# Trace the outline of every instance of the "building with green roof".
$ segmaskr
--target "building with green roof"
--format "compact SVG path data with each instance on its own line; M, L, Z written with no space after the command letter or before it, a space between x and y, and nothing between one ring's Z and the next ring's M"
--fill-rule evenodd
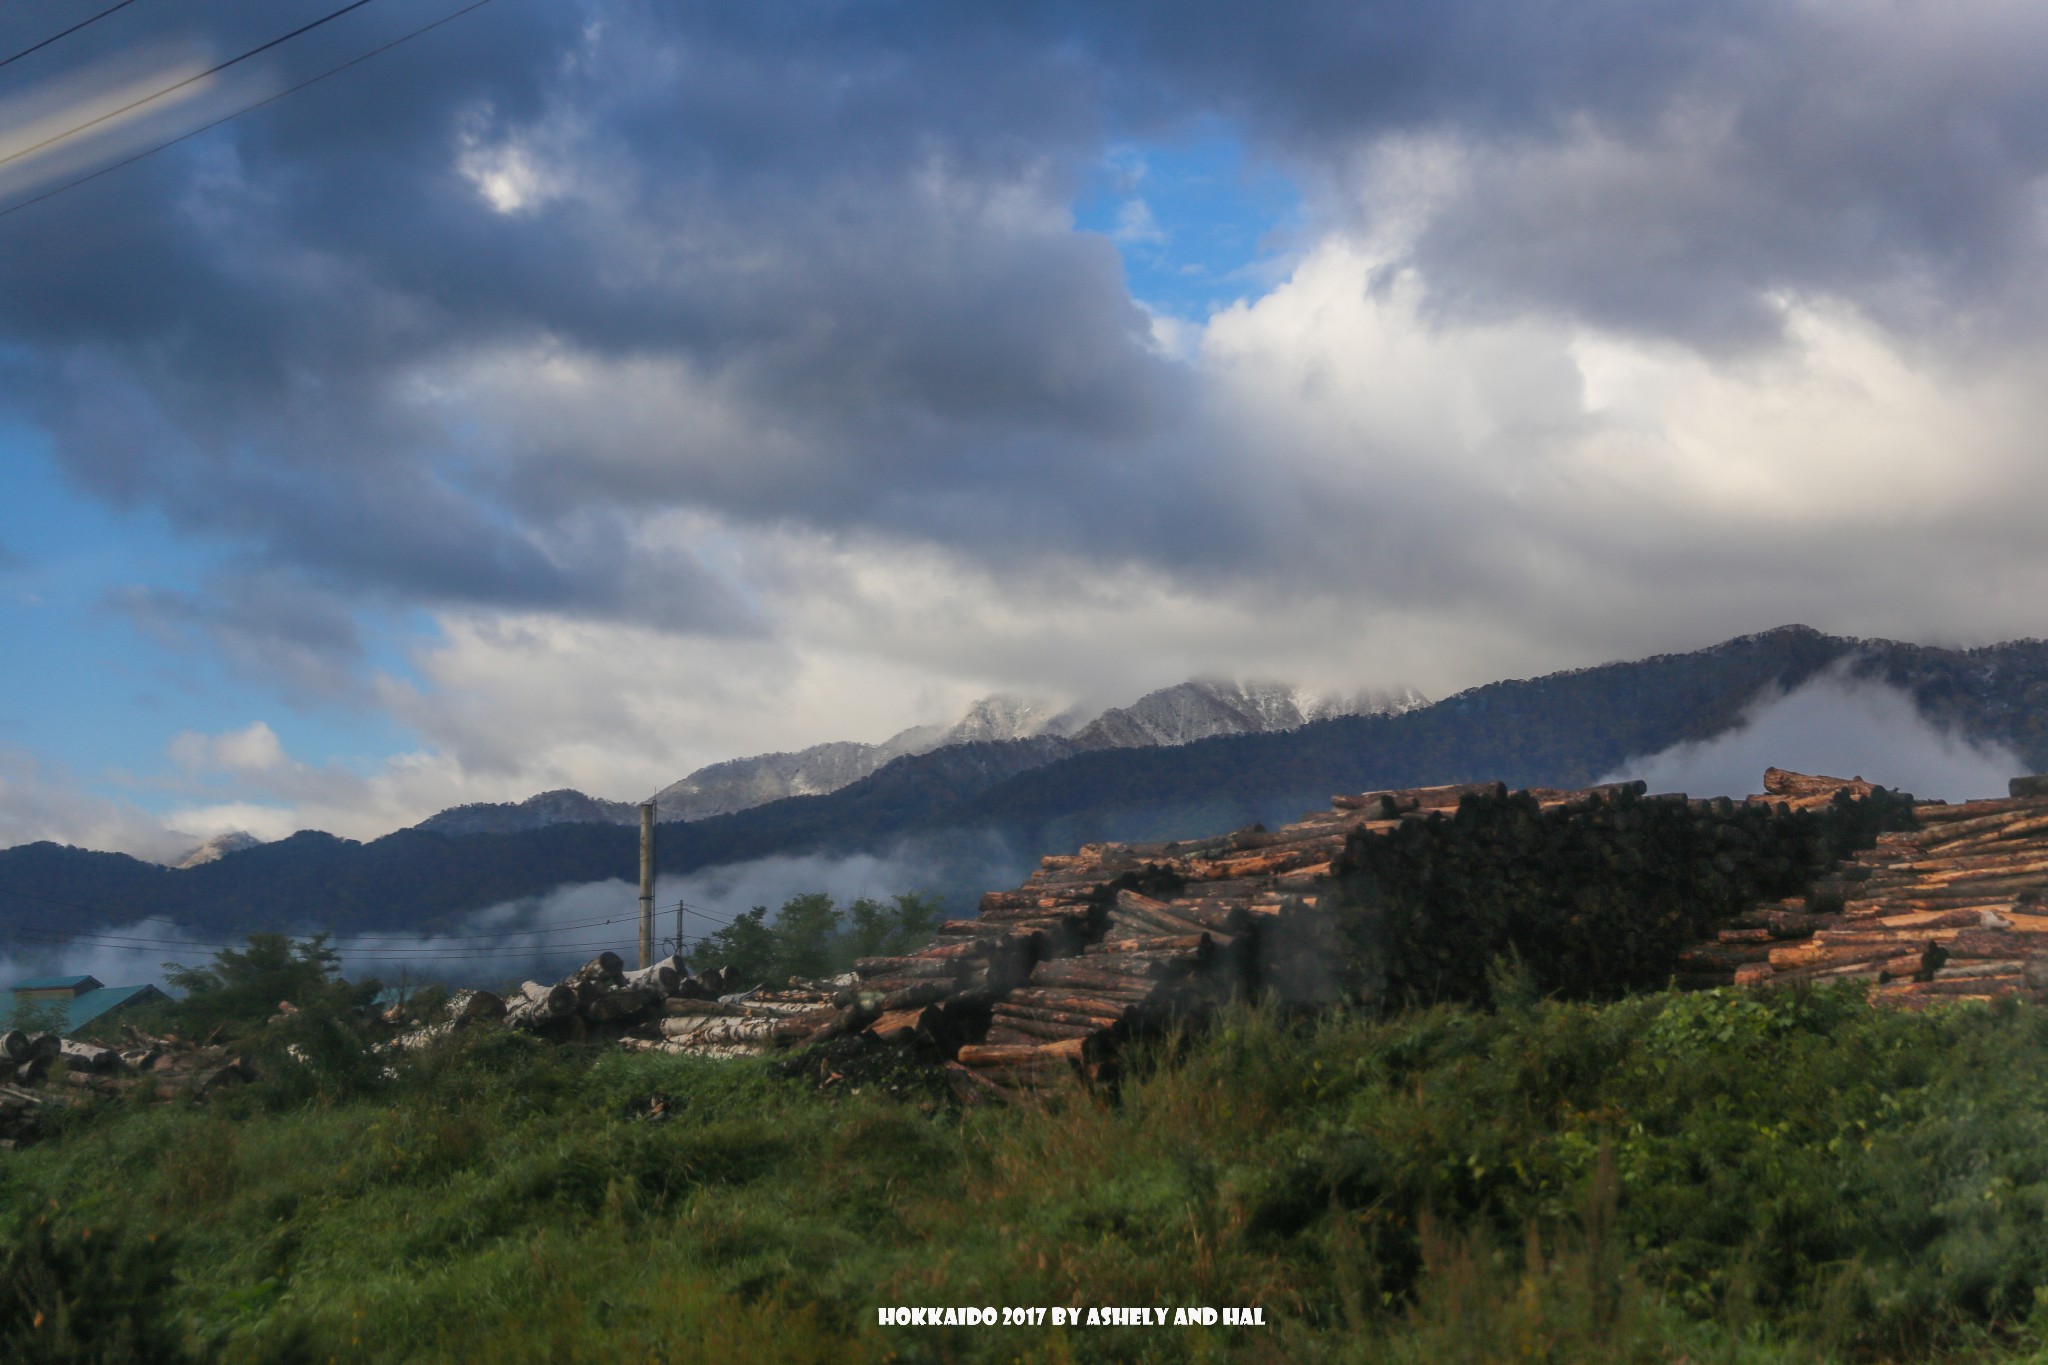
M0 999L0 1028L13 1027L16 1018L71 1036L93 1022L114 1013L169 998L153 984L107 986L88 974L34 978L14 983L6 997Z

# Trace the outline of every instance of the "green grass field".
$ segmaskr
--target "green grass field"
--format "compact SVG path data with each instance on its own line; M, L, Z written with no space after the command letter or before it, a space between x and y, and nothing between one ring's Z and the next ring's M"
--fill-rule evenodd
M559 1048L491 1030L404 1065L395 1080L356 1068L301 1069L202 1105L122 1105L80 1118L39 1145L0 1155L0 1360L525 1361L1761 1361L2048 1358L2048 1010L1964 1005L1919 1015L1874 1011L1847 991L1765 997L1648 995L1613 1004L1438 1009L1386 1021L1339 1015L1300 1021L1251 1007L1138 1062L1116 1098L1076 1094L1033 1112L961 1111L937 1099L813 1085L758 1063L713 1063ZM878 1327L877 1308L892 1306L1261 1307L1264 1327ZM634 1118L657 1093L676 1100L668 1120Z

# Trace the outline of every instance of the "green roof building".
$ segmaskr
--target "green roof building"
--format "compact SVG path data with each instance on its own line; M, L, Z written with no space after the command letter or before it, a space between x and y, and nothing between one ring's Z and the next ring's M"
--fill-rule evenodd
M89 975L34 978L14 983L7 997L0 999L0 1028L13 1027L16 1017L43 1027L54 1022L58 1031L68 1036L114 1012L167 998L154 984L108 986Z

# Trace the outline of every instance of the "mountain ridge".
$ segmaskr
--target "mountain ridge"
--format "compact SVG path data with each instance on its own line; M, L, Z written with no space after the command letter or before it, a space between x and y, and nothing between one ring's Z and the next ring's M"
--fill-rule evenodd
M904 757L832 794L792 797L743 811L657 827L658 861L666 876L775 856L875 854L914 845L938 890L964 911L979 890L1016 881L1037 856L1097 839L1186 838L1293 818L1337 792L1483 779L1538 786L1579 787L1629 761L1728 732L1758 697L1791 690L1835 667L1906 690L1929 719L2004 745L2037 771L2048 767L2048 641L2026 640L1966 650L1844 638L1790 626L1690 652L1487 684L1403 714L1335 717L1290 730L1199 739L1179 746L1079 751L1057 736L956 746ZM514 833L450 834L412 828L361 844L310 831L179 872L121 856L40 843L0 851L0 948L14 926L33 936L74 933L152 917L236 935L255 929L326 928L340 933L409 931L485 906L543 895L563 885L632 877L637 834L629 826L574 822Z
M1411 688L1329 695L1283 683L1199 677L1145 694L1126 707L1111 708L1089 722L1081 712L1015 693L999 693L976 700L950 725L912 726L881 742L830 741L799 750L767 752L708 764L652 794L658 822L690 821L749 809L788 797L824 795L843 789L901 758L948 747L1047 736L1073 739L1076 750L1179 744L1225 734L1270 732L1342 714L1411 709L1427 701ZM447 833L511 833L557 823L637 824L639 803L609 800L562 788L514 802L473 802L435 813L411 828Z

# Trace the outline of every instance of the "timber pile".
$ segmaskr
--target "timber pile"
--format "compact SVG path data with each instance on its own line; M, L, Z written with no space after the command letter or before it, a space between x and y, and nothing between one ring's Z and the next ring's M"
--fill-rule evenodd
M618 955L607 951L554 985L526 981L500 1011L507 1027L578 1039L596 1032L615 1034L628 1050L721 1057L757 1055L805 1041L840 1013L834 997L854 983L851 976L829 983L791 982L787 988L732 991L731 973L722 967L691 976L679 958L670 957L638 971L626 971ZM410 1035L423 1044L460 1025L453 1017ZM472 1009L471 1018L491 1017L488 1005Z
M145 1089L162 1100L185 1093L203 1096L254 1078L245 1060L210 1039L196 1043L173 1036L155 1037L124 1025L124 1047L113 1047L61 1037L53 1033L26 1034L18 1030L0 1031L0 1141L8 1145L33 1135L41 1116L68 1107L80 1093L126 1094Z
M2014 778L2007 798L1962 803L1920 802L1914 806L1916 829L1880 834L1875 847L1858 852L1810 888L1810 895L1758 906L1681 956L1682 984L1692 986L1785 984L1804 981L1862 980L1872 984L1873 999L1912 1007L1941 999L1993 999L2048 985L2048 778ZM1792 799L1816 799L1809 791Z
M1198 1016L1230 998L1309 974L1328 975L1322 929L1327 926L1332 872L1354 830L1377 834L1454 813L1463 797L1504 792L1502 785L1488 782L1334 796L1330 808L1273 831L1259 826L1194 842L1089 844L1071 855L1049 856L1020 888L984 895L979 919L942 925L938 942L915 957L885 964L891 975L872 980L860 964L864 989L901 990L907 963L977 953L973 987L949 994L932 991L916 1000L925 1010L914 1030L941 1046L985 1009L985 1034L958 1047L947 1067L962 1098L1012 1099L1078 1078L1106 1076L1119 1046L1133 1035L1158 1031L1173 1019ZM1618 789L1531 792L1545 809L1603 799ZM892 1015L867 1026L885 1039L903 1023ZM1023 962L1028 968L1013 985L996 990Z

